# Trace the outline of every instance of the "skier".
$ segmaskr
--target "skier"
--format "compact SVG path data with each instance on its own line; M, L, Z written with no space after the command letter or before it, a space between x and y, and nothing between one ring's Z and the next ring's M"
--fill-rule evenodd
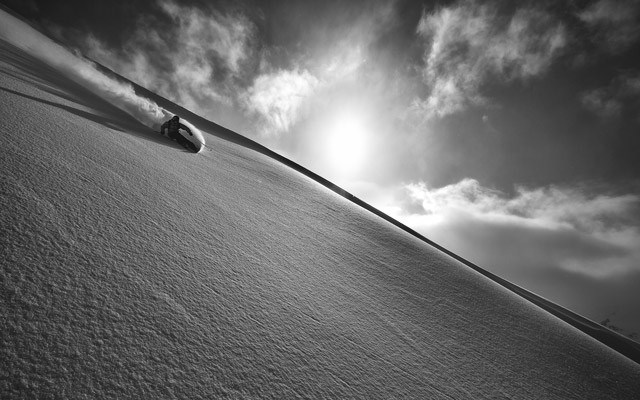
M169 139L170 138L177 141L180 144L184 146L188 141L179 134L179 129L181 128L189 133L190 136L193 136L193 134L189 128L179 122L179 117L176 115L169 120L162 124L161 128L160 133L164 135L165 128L167 131Z

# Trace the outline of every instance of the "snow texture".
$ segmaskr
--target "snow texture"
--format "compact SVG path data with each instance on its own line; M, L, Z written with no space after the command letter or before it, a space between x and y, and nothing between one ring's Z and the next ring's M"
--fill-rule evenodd
M241 144L244 139L207 131L208 149L195 156L56 70L3 40L0 44L1 167L0 250L0 398L495 398L632 399L640 393L639 365L451 257L280 162Z

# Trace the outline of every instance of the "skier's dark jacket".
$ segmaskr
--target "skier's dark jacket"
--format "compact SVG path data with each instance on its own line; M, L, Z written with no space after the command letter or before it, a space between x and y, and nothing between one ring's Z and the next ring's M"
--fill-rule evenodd
M175 116L161 125L161 134L164 134L165 129L166 129L169 137L173 139L179 140L183 138L179 134L179 129L181 128L189 133L190 137L193 135L190 129L184 125L179 122L179 116Z

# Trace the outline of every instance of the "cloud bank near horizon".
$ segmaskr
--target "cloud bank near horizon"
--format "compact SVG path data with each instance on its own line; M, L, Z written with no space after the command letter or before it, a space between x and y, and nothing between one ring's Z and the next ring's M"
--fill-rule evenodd
M433 190L422 182L404 185L401 197L401 209L394 212L401 218L432 238L438 238L456 248L464 248L464 232L451 232L455 225L464 226L466 220L471 225L482 225L483 240L496 241L481 247L488 249L502 248L513 249L512 261L518 260L531 265L552 266L595 277L611 276L640 271L640 225L636 220L640 207L640 195L634 194L609 195L605 194L589 194L582 188L553 186L534 188L517 187L513 196L483 186L476 180L466 178L457 183ZM524 254L530 254L531 260L519 258ZM494 260L482 264L495 264ZM502 268L510 268L502 262ZM517 231L518 235L512 236Z

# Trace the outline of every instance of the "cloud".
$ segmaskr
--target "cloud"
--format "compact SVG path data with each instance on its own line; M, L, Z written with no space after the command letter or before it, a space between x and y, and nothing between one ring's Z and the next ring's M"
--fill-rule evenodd
M620 116L624 110L629 110L635 112L640 104L640 72L636 71L622 74L612 80L608 86L598 88L583 92L580 97L583 106L600 117L603 118L612 118Z
M92 35L87 36L83 49L89 56L135 82L154 91L191 110L206 115L218 104L232 104L236 90L236 80L242 76L244 64L250 61L254 28L251 22L241 15L215 13L209 10L180 5L170 0L160 0L156 3L162 13L161 18L169 18L170 24L144 16L138 22L138 27L122 48L111 48Z
M171 0L161 0L159 4L162 10L172 18L177 24L177 36L176 41L180 44L177 55L180 60L186 60L193 63L201 68L212 55L221 59L222 63L233 73L239 72L241 62L247 59L248 43L253 33L252 24L244 17L240 15L235 16L216 13L208 13L198 8L179 5Z
M314 93L320 84L320 81L306 70L280 70L275 72L262 74L256 77L252 86L247 89L242 98L243 104L250 113L258 115L263 122L262 131L263 135L277 135L287 131L300 119L305 103Z
M424 45L422 77L429 91L427 97L414 100L412 107L415 111L421 112L426 118L441 117L461 111L471 105L478 105L488 101L481 93L482 86L491 80L502 82L528 79L545 73L567 44L567 33L562 23L544 10L531 8L520 8L511 13L506 13L494 3L483 3L472 1L460 1L450 6L437 9L431 13L424 13L417 27L417 33Z
M6 40L49 65L55 68L74 81L87 88L95 94L111 103L129 114L142 123L155 129L168 113L151 100L136 94L131 84L119 80L98 70L95 64L78 54L74 54L18 19L0 9L0 36Z
M583 189L553 186L533 189L518 187L512 196L482 186L477 180L465 179L457 183L433 190L423 183L406 184L401 189L394 207L387 210L396 217L437 242L491 270L516 276L526 269L559 269L592 277L619 276L635 271L640 273L640 231L637 216L640 207L640 194L613 195L589 195Z
M621 102L611 96L608 90L602 88L589 91L582 94L580 99L583 106L603 118L610 118L618 116L620 114L622 106Z
M304 51L286 54L287 50L270 48L263 51L260 63L260 73L254 77L251 85L240 96L240 102L249 115L257 117L257 131L264 136L277 137L289 131L299 122L308 122L296 135L298 140L304 141L304 135L318 143L318 135L312 132L320 119L324 132L336 110L355 112L354 98L365 97L364 93L373 97L380 94L376 91L385 83L380 83L379 70L367 61L375 55L375 43L389 27L396 23L395 6L393 2L371 3L364 9L346 3L331 7L331 13L311 22L305 19L304 32L297 38L295 47L304 47ZM308 117L315 118L313 123L309 123ZM299 18L296 14L286 18ZM364 102L358 100L358 107Z
M593 35L593 40L604 50L610 53L618 53L627 49L640 38L640 3L634 0L601 0L591 4L579 13L578 18L584 22Z
M318 45L320 49L316 50L316 57L321 68L321 73L331 80L339 80L358 72L370 59L381 55L381 49L377 46L380 39L393 27L399 23L396 12L396 2L370 2L364 10L359 6L341 6L351 8L351 12L338 8L335 13L340 13L344 15L335 15L336 19L340 20L342 25L339 29L334 26L335 22L323 26L322 38L331 40L329 45L324 41ZM383 61L377 57L376 61Z

